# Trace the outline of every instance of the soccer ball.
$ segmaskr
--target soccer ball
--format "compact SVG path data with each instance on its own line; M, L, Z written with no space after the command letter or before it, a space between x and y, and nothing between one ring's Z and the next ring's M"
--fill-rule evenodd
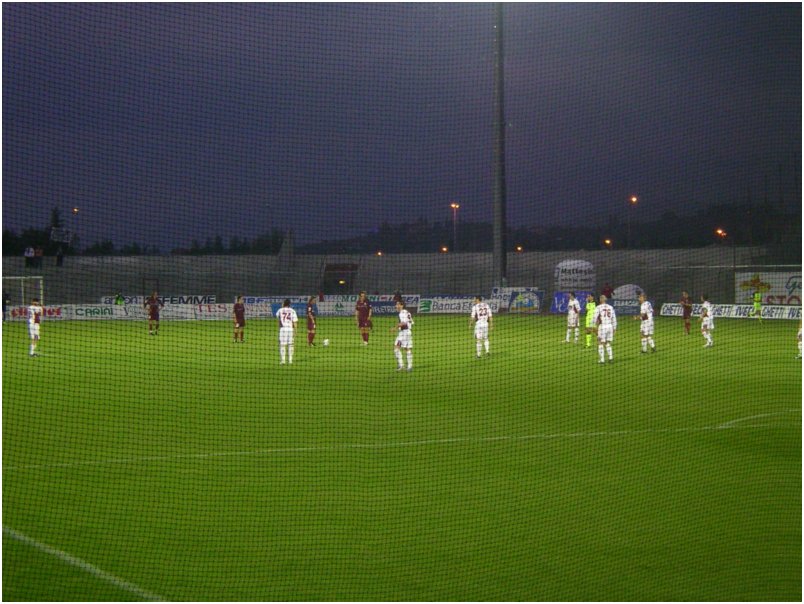
M329 346L330 340L328 339L324 339L323 342L323 346Z

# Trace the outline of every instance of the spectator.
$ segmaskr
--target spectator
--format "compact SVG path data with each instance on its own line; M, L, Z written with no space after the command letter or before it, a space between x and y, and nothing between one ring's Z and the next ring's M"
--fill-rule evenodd
M41 246L37 246L34 251L35 261L35 268L42 268L43 264L42 265L43 260L44 252L43 248Z
M602 295L606 296L607 299L612 299L614 291L610 284L607 281L603 287L601 291Z
M61 267L63 266L64 256L64 251L62 246L60 245L57 250L56 255L56 265L57 267Z
M35 258L35 249L31 246L27 246L24 251L25 263L25 267L29 267L29 268L34 266Z

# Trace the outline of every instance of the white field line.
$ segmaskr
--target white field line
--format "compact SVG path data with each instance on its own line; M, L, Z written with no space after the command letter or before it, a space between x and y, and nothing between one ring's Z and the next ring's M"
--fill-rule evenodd
M762 414L741 418L736 419L717 426L718 429L725 429L735 427L739 423L762 418L775 416L781 413L769 413L767 414Z
M167 601L164 597L141 588L68 553L40 542L9 527L3 526L3 533L7 536L57 558L129 593L148 601Z
M379 450L457 444L476 444L502 442L520 442L539 440L621 437L649 434L662 434L708 432L731 429L741 429L767 427L767 424L746 424L749 420L785 415L800 411L796 409L789 409L784 411L740 418L714 426L694 428L678 428L562 433L546 433L518 436L468 437L376 443L372 444L350 443L326 446L308 446L269 448L246 451L177 454L173 455L129 457L58 463L5 466L2 471L11 471L121 465L184 460L203 460L233 457L260 456L300 453L320 453L355 450Z

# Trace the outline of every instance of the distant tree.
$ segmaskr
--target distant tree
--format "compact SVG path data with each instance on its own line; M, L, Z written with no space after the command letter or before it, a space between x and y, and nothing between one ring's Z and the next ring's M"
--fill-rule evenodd
M25 247L22 239L12 229L3 229L3 256L18 256L23 254Z
M95 243L84 250L84 255L94 256L109 255L115 255L115 246L111 240L106 240L104 241Z
M133 256L142 254L142 250L138 243L134 242L123 246L120 251L121 255Z
M58 207L54 206L51 211L50 227L57 228L63 228L63 222L61 218L61 213Z
M237 236L232 236L229 241L228 253L233 254L238 254L242 253L242 244Z

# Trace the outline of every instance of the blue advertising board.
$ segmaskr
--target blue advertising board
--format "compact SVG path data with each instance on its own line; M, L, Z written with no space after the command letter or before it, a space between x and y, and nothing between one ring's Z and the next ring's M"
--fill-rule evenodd
M569 292L554 292L550 309L550 313L563 314L567 313L569 298ZM585 312L586 302L587 296L594 293L589 291L575 291L576 297L580 304L582 313Z

